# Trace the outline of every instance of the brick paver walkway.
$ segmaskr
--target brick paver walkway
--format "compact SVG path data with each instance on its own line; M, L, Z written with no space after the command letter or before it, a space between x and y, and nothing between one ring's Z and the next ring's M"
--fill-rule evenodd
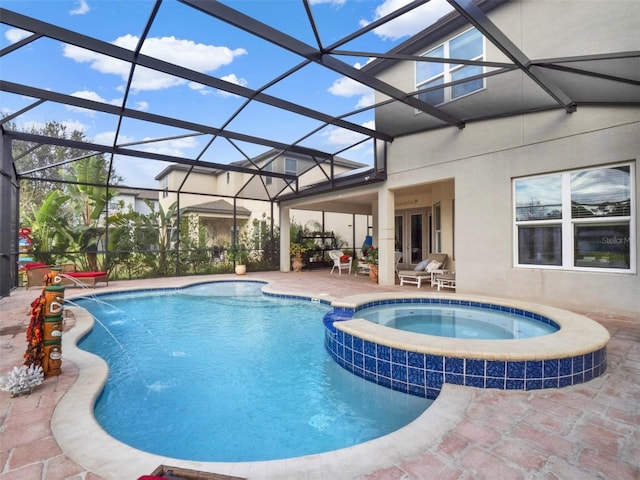
M432 447L420 454L361 476L359 480L464 479L501 479L581 480L585 479L640 480L640 435L638 406L640 402L640 313L633 315L578 311L604 325L612 335L608 350L608 369L605 375L583 385L561 389L526 392L510 392L473 389L472 399L460 421ZM0 392L0 480L101 479L95 473L88 471L65 455L52 435L50 420L57 403L77 377L77 367L69 361L63 361L63 374L49 378L29 396L12 398L5 392ZM249 275L275 281L279 290L312 294L327 293L335 298L378 290L382 292L416 287L386 287L370 284L365 277L329 275L327 270L297 274L273 272ZM0 375L22 364L22 356L26 348L25 333L30 302L40 293L36 290L19 289L0 301ZM168 286L186 282L183 278L110 283L109 287L97 288L100 292L131 285ZM76 292L69 289L68 296Z

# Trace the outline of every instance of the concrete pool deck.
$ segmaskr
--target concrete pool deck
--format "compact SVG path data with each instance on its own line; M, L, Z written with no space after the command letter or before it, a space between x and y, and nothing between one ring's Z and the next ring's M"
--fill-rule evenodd
M448 385L432 407L415 423L378 443L374 442L322 455L319 466L310 465L318 459L306 457L278 462L260 462L256 465L218 464L213 472L252 478L284 478L385 480L390 479L469 479L474 478L528 479L638 479L640 475L640 413L640 314L576 311L605 326L611 336L608 348L608 369L604 375L584 384L566 388L520 392L477 389ZM49 378L29 396L13 398L0 391L0 479L128 479L149 473L161 463L203 470L202 464L153 457L125 446L113 446L114 439L96 437L92 417L84 411L56 410L57 406L74 399L73 388L95 396L95 387L84 382L101 378L80 360L71 358L63 348L62 375ZM389 292L416 293L433 291L428 288L386 287L369 283L366 277L330 275L327 269L296 274L272 272L251 274L244 278L270 280L275 291L338 300L351 295ZM39 295L39 289L21 289L0 300L0 375L21 364L26 347L25 331L31 301ZM135 287L147 288L176 286L196 281L239 279L232 275L114 282L96 289L96 293ZM67 298L80 292L68 288ZM71 319L65 327L66 332L75 323Z

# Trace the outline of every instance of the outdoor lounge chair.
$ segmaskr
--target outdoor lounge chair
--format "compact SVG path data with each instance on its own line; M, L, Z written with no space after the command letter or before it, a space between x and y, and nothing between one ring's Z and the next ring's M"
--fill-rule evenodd
M419 289L421 286L423 281L427 281L431 283L431 285L435 285L435 279L437 275L443 273L443 271L447 261L447 254L430 254L425 261L420 263L428 267L417 270L402 270L398 271L401 287L405 284L415 284ZM438 262L440 264L435 268L429 268L428 264L434 261ZM418 267L423 266L419 264Z
M97 283L106 283L108 286L108 274L105 272L68 272L64 274L61 285L66 286L90 287L95 288Z
M44 282L45 275L49 273L53 267L53 265L48 265L44 263L33 263L25 265L25 275L24 273L25 286L28 290L31 287L42 287ZM69 273L75 271L75 265L70 264L57 265L62 269L62 273Z
M337 268L340 276L343 269L348 273L351 271L352 261L352 257L344 254L342 250L332 250L328 252L329 257L333 260L334 264L333 265L330 273L332 274L335 268Z
M95 287L97 283L103 282L108 284L108 274L105 272L77 272L74 264L63 264L57 266L61 267L63 274L61 284L63 286ZM34 287L42 287L44 282L44 276L51 271L54 265L38 264L26 265L25 270L26 288Z

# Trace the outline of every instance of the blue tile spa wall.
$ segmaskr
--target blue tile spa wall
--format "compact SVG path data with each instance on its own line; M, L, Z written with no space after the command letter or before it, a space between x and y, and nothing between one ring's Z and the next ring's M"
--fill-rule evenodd
M325 346L336 362L349 371L370 381L399 391L433 399L437 397L443 384L448 383L483 388L493 388L509 390L531 390L547 388L556 388L580 384L605 373L607 359L606 348L575 357L556 359L520 361L507 361L452 357L406 351L372 342L340 331L333 326L333 322L350 319L355 312L351 309L335 308L325 316Z

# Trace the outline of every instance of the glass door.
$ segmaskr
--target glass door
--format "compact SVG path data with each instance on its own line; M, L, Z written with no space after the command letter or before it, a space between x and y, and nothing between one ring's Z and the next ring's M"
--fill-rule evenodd
M424 213L409 213L410 237L410 259L411 267L419 263L423 260L423 256L426 257L425 253L426 251L424 243Z
M402 252L402 258L401 265L407 269L412 268L427 256L427 233L425 221L425 212L405 212L396 214L395 219L395 251Z

